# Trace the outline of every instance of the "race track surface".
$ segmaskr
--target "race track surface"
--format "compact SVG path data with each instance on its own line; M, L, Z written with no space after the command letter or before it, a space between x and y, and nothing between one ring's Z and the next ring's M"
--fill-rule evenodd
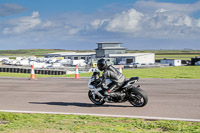
M200 79L140 79L137 85L140 84L142 89L146 91L149 97L149 103L144 107L140 108L131 106L131 104L127 102L123 103L106 103L102 106L97 106L92 103L88 98L88 88L87 84L89 79L85 78L81 79L59 78L41 78L37 80L29 80L26 78L12 78L0 77L0 111L8 110L21 111L30 111L51 112L74 113L94 114L107 115L118 115L133 116L156 117L172 118L191 119L200 120Z

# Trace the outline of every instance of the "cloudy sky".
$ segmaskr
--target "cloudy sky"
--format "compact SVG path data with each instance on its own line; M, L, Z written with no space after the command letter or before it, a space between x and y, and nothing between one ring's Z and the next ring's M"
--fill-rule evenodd
M135 50L148 49L182 49L186 48L193 49L200 49L200 0L0 0L0 50L11 49L41 49L45 48L50 49L86 50L91 49L96 49L96 42L122 42L124 47Z

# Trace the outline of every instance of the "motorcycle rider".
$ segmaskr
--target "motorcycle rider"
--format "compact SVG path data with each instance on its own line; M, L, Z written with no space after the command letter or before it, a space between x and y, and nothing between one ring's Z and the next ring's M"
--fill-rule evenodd
M108 66L106 60L104 59L100 59L99 61L98 59L97 66L100 71L103 71L102 77L102 81L101 84L104 88L106 79L110 79L112 82L109 86L109 87L108 91L105 91L105 95L108 96L119 98L121 97L121 93L116 91L123 85L126 80L123 74L121 73L115 68L111 65Z

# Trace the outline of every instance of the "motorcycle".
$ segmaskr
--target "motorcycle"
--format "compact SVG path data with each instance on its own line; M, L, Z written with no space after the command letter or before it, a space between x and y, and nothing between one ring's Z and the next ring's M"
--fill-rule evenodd
M140 88L140 85L136 86L132 85L135 83L139 80L139 77L133 77L128 80L125 81L125 82L119 90L117 92L121 95L117 97L115 97L111 95L109 96L105 95L105 91L108 91L109 85L113 82L109 79L106 79L106 83L103 87L103 85L100 85L102 80L102 77L100 77L100 73L95 71L89 81L88 85L89 89L88 94L89 99L95 104L98 105L103 105L105 102L110 103L119 103L129 101L129 103L136 107L142 107L146 105L148 101L148 97L146 92Z

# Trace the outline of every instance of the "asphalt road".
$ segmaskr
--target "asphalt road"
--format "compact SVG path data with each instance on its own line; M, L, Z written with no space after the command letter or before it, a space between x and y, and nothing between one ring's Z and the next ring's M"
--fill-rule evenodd
M122 103L106 103L102 106L97 106L92 103L88 98L87 94L88 90L87 84L89 79L77 79L77 80L66 78L41 78L37 80L29 80L26 78L12 78L0 77L0 111L8 110L21 111L29 111L52 112L77 113L93 114L108 115L120 115L133 116L156 117L172 118L191 119L200 120L200 80L196 79L140 79L137 84L140 84L142 89L146 91L149 97L149 101L147 105L141 108L132 106L128 102Z

